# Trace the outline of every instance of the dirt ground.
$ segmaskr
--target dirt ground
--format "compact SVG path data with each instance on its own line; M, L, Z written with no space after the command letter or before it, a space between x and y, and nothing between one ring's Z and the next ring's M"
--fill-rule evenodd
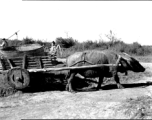
M51 91L39 92L27 93L21 94L23 93L17 93L13 95L6 97L0 97L0 120L9 120L32 119L57 119L62 118L67 119L71 118L72 119L82 119L86 118L91 119L114 119L118 118L127 119L131 119L129 118L136 119L138 118L143 119L148 118L152 118L152 79L152 63L141 63L147 70L143 73L129 73L128 77L121 77L121 82L125 88L123 89L117 89L115 84L108 85L108 84L103 85L103 89L96 91L92 89L88 91L80 91L76 93L72 93L65 91L57 91L59 90Z

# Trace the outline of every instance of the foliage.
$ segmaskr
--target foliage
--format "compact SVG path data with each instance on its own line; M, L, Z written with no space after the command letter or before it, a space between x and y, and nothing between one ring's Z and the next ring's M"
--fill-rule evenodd
M77 51L81 51L91 49L96 49L100 50L109 49L121 52L125 52L132 55L140 55L144 56L147 55L151 55L152 53L152 46L142 46L140 43L136 42L131 43L133 44L128 44L124 43L121 39L117 38L113 32L111 30L110 33L105 36L110 40L108 41L104 41L102 38L102 41L96 41L88 40L81 43L71 37L67 38L58 37L55 42L60 45L63 50L63 56L61 57L66 57L71 54ZM37 43L44 46L49 47L51 46L51 42L45 42L41 40L35 40L31 38L27 37L25 38L22 39L24 40L7 40L9 44L9 46L18 46L24 44L28 44Z
M18 46L22 45L22 41L20 40L14 39L16 40L7 40L9 46Z
M41 45L44 45L44 42L40 41L42 40L38 40L35 42Z
M72 37L68 38L64 38L60 37L58 38L56 38L56 43L60 45L61 47L65 48L69 48L75 45L76 43L76 42Z
M33 38L25 37L27 38L23 38L23 44L31 44L35 43L35 40L31 39Z

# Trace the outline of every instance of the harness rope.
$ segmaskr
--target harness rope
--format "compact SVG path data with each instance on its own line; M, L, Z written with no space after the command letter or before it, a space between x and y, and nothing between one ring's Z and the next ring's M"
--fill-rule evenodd
M85 63L83 64L88 63L90 63L88 64L94 65L94 64L90 62L85 59L86 53L87 52L83 52L82 57L80 58L84 59L75 63L70 66L71 67L79 63Z

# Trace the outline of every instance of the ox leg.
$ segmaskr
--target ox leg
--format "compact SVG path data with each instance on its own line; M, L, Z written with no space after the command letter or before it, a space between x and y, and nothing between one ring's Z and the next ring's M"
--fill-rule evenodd
M116 82L118 89L123 89L124 88L120 83L119 78L117 74L115 74L114 77L114 79Z
M68 81L67 85L66 86L66 90L70 92L74 92L73 87L72 89L72 84L71 84L73 79L76 74L77 73L71 73L70 76L67 81Z
M101 87L102 82L103 84L103 78L105 78L100 76L99 79L99 81L96 89L99 90Z

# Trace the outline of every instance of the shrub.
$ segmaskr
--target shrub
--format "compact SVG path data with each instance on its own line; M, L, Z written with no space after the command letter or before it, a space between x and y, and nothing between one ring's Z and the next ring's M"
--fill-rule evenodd
M23 41L15 39L13 40L7 40L9 46L19 46L23 43L21 42Z
M107 35L107 36L110 41L107 42L102 40L102 41L97 42L97 41L88 40L84 42L81 43L71 37L69 38L64 38L60 37L56 38L56 43L60 45L63 49L63 57L65 57L77 51L81 51L91 49L100 49L98 50L110 49L121 52L125 52L132 55L148 55L152 54L152 46L143 46L137 42L131 43L133 44L127 44L122 41L114 36L114 35L111 30L110 35ZM49 47L51 46L51 42L45 42L41 40L35 40L31 38L27 37L25 38L22 39L24 40L7 40L9 44L9 46L18 46L22 44L28 44L37 43L44 46Z
M37 42L31 38L27 37L25 38L23 38L23 44L32 44Z
M60 37L58 38L56 38L56 43L60 45L61 47L65 48L69 48L75 45L77 41L72 38L73 37L68 38L64 38Z
M40 41L42 40L38 40L35 42L41 45L44 45L44 42Z

